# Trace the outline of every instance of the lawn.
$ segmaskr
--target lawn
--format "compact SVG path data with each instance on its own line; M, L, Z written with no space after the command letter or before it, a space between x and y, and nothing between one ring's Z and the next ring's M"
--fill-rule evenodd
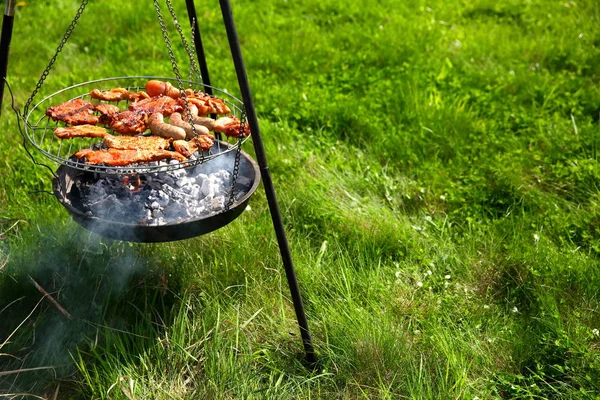
M527 398L592 399L600 397L600 226L600 3L595 0L474 0L470 1L416 0L286 0L260 1L240 0L232 4L247 70L319 361L315 368L307 368L265 196L261 186L240 218L220 230L190 240L160 244L135 244L105 239L78 226L51 194L51 173L27 158L7 89L1 115L0 222L0 398L75 399L500 399ZM36 99L69 85L103 77L134 75L173 76L152 3L96 1L88 6ZM16 107L23 107L76 11L77 1L29 1L18 4L8 72ZM239 94L218 1L196 2L213 85ZM37 290L31 279L41 284L73 316L70 320ZM185 50L177 45L174 52L187 75ZM183 0L174 2L182 23L187 21ZM48 163L39 152L35 160Z

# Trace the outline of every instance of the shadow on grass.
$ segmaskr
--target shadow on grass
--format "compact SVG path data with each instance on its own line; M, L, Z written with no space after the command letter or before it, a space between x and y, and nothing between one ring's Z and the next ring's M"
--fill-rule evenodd
M48 226L37 231L31 229L20 237L13 237L4 249L11 259L0 273L0 395L10 393L45 393L50 385L73 376L76 370L73 360L78 349L92 349L103 342L102 332L113 330L136 339L129 341L132 347L126 351L138 354L153 343L157 335L168 326L178 302L179 276L175 274L170 278L173 267L150 246L121 242L102 238L69 223L63 226ZM55 302L43 294L44 289Z

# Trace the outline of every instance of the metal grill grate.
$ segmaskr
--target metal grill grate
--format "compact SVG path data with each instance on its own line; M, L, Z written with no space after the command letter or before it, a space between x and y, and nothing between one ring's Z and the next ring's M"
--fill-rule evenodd
M134 77L122 77L106 78L82 83L68 87L49 95L32 107L25 117L25 133L30 143L43 154L54 162L80 170L108 174L135 174L165 171L196 166L229 152L239 149L249 137L228 138L230 145L225 148L221 146L220 141L215 141L215 146L208 151L201 151L199 157L182 162L163 165L156 163L132 164L122 167L86 164L76 159L73 154L79 150L99 146L102 138L77 138L65 140L57 138L54 134L54 128L65 125L61 122L55 122L45 114L46 108L70 100L79 98L97 103L102 103L102 101L91 99L88 93L93 89L107 90L117 87L122 87L128 90L136 92L144 89L147 81L153 79L176 82L174 78L146 76L136 76ZM231 115L236 116L245 124L244 107L242 101L222 90L214 87L212 89L228 106L232 111ZM202 82L184 81L196 91L207 86ZM127 109L128 102L122 101L116 104L122 109ZM109 130L112 134L119 134Z

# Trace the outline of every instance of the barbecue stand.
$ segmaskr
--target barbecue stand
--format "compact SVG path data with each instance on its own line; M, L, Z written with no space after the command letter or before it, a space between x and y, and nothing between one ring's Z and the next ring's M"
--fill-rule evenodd
M246 117L252 133L252 140L273 224L301 335L307 362L316 365L316 358L290 251L277 200L274 186L269 169L254 105L229 0L219 0L224 23L243 101L242 111L242 129ZM8 63L8 58L14 18L15 0L7 0L4 15L0 44L0 75L3 81L0 85L0 110L1 106ZM213 89L210 85L209 75L193 0L185 0L197 58L199 62L201 83L206 93L213 95ZM218 214L214 217L222 220L211 229L198 228L187 236L176 238L181 239L208 232L226 224L237 217L245 207L250 196L256 188L260 178L257 176L251 189L246 196L238 200L236 206L231 210L235 185L235 177L230 201L225 213ZM25 112L18 116L26 121L25 128L30 127L25 115L34 97L41 87L62 47L72 32L88 1L84 0L58 48L24 108ZM68 180L77 174L95 173L78 171L80 167L75 164L70 167L67 161L58 170L59 176L55 175L54 186L55 196L68 208L61 197L66 193L60 189L68 185ZM183 88L182 83L157 0L153 0L169 52L174 71L180 87ZM169 0L166 0L167 5L190 58L190 70L196 68L192 53L186 43ZM230 146L236 149L237 164L242 154L241 150L242 138L241 132L238 142L232 146L225 144L226 151ZM84 226L87 220L85 215L79 215L77 211L69 210L74 219ZM247 154L243 153L250 169L256 171L256 164ZM162 228L167 238L170 233L169 225ZM120 237L124 240L136 240L136 238ZM26 137L31 141L31 134ZM99 172L111 172L107 170ZM54 161L63 162L59 159Z

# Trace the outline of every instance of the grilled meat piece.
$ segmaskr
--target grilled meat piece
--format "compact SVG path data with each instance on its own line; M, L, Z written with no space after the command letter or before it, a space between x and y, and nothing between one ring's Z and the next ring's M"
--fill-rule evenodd
M210 135L199 135L188 141L184 140L177 140L173 141L173 146L175 151L183 155L188 158L195 153L199 149L205 151L209 150L212 146L214 142L214 136Z
M133 102L134 102L149 98L150 97L146 92L140 91L136 93L135 93L132 95L130 95L129 100Z
M189 142L185 140L174 140L173 143L174 150L187 158L194 154L195 151L197 151L198 146L193 144L196 144L191 141Z
M213 131L214 129L215 124L215 120L211 118L196 116L194 116L193 119L194 124L199 125L205 126L209 131Z
M54 129L55 136L61 139L69 139L77 137L88 137L93 138L104 137L109 134L105 128L99 127L91 125L78 125L80 126L66 127L58 127Z
M185 121L180 113L173 113L169 119L169 124L179 127L184 129L188 138L191 138L195 136L202 135L209 135L209 129L202 125L198 125L194 124L194 128L192 130L192 124Z
M244 137L250 135L250 129L248 124L244 124L244 127L242 132L241 121L237 117L233 116L229 116L227 117L223 117L216 120L214 126L214 131L223 133L229 137L238 137L241 133Z
M171 140L155 136L115 136L108 134L105 135L104 140L108 148L118 149L123 150L127 149L132 150L136 149L145 150L162 150L166 149L170 146Z
M183 110L182 105L175 100L170 97L166 96L162 96L158 97L153 97L136 102L129 105L129 109L132 111L136 111L142 113L148 114L157 113L161 113L166 116L171 114L174 112L179 112Z
M186 133L184 129L170 124L165 123L163 115L159 112L154 112L150 117L148 121L148 125L151 132L156 135L167 138L171 138L176 140L180 140L185 139Z
M153 97L162 95L170 97L176 99L181 96L181 91L170 83L156 80L151 80L147 82L145 87L148 94ZM189 95L193 94L193 90L189 89L185 89L185 93Z
M228 114L232 112L226 104L225 104L223 100L211 96L205 93L199 92L186 97L186 101L190 104L192 104L198 108L198 115L219 114ZM183 104L183 99L178 100Z
M85 124L94 125L99 123L99 117L87 112L82 112L61 119L66 123L72 126Z
M213 146L214 142L214 136L212 135L200 135L190 140L197 143L201 150L208 150Z
M108 104L101 103L103 104L99 104L95 105L95 109L101 114L99 118L100 123L109 124L112 116L120 112L120 108L114 105Z
M111 149L94 151L90 149L85 149L74 154L78 158L85 158L87 164L105 164L111 166L125 166L133 163L159 161L165 159L173 159L181 162L186 161L186 157L176 152L164 150L144 150L138 149L134 150L130 149L126 150Z
M115 101L128 100L134 102L151 97L147 93L143 92L139 92L135 93L123 88L117 88L106 91L101 91L97 89L93 89L90 93L91 98L107 101Z
M199 111L197 106L191 103L188 103L189 108L194 124L199 125L205 126L209 131L213 131L214 129L215 120L211 118L203 117L198 116Z
M147 129L146 120L146 115L140 112L132 111L126 110L128 111L123 111L108 117L107 123L112 130L125 135L133 135L141 133Z
M110 104L102 103L100 104L96 104L95 107L96 110L105 115L113 115L119 112L120 112L120 110L118 106Z
M80 159L84 157L89 153L94 152L94 150L87 148L88 149L83 149L77 152L74 156Z
M60 104L56 106L52 106L47 109L46 114L51 117L54 121L59 121L59 120L71 125L81 125L86 124L95 125L100 121L97 116L93 115L95 105L88 101L80 99L75 99Z

